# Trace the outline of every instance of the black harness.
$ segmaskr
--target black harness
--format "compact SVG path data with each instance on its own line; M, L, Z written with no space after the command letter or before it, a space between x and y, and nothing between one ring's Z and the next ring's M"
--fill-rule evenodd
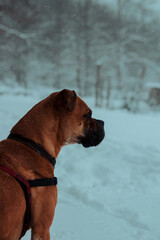
M36 152L51 163L53 166L54 168L57 160L49 154L40 144L38 144L31 140L20 135L16 134L9 133L8 139L16 140L16 141L20 142L34 150ZM46 186L58 185L57 184L57 178L55 177L51 178L45 178L32 180L28 180L29 183L31 187Z
M21 238L25 235L26 231L30 229L31 221L31 202L32 198L31 193L31 187L50 186L57 185L57 179L56 177L50 178L45 178L32 180L28 180L21 176L4 166L1 166L0 164L0 170L1 170L11 175L12 176L18 181L22 188L23 189L26 201L26 210L24 218L24 222L22 232L20 238ZM8 137L8 139L16 140L16 141L20 142L29 147L39 154L44 158L50 162L53 166L54 167L56 163L56 159L49 154L42 146L29 139L17 134L13 134L11 133Z

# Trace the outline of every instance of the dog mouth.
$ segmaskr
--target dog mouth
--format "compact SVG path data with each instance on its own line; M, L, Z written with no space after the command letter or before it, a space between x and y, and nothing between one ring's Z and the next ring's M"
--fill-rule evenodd
M86 136L80 136L79 135L78 140L77 142L83 145L83 147L87 148L89 147L93 147L94 145L94 147L100 144L104 138L105 136L105 132L103 127L99 127L97 131L95 131L92 129L89 130L87 134L84 135Z

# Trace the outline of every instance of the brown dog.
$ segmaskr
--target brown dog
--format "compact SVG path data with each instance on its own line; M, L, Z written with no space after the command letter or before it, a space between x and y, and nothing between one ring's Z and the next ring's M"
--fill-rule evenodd
M67 144L79 143L86 147L96 146L104 139L104 121L93 119L91 116L92 112L84 102L78 97L77 98L75 91L63 90L61 92L57 92L52 94L48 97L37 104L12 128L11 133L19 135L41 145L48 153L56 158L62 147ZM26 202L23 189L17 180L12 176L0 169L0 240L16 240L20 239L23 227L26 208ZM31 148L20 142L11 139L7 139L0 142L0 165L4 166L18 174L27 180L31 180L45 178L54 178L54 167L44 158ZM50 238L49 230L53 220L57 199L57 186L42 186L40 187L31 188L31 194L32 198L31 207L31 222L30 227L32 231L32 240L49 240Z

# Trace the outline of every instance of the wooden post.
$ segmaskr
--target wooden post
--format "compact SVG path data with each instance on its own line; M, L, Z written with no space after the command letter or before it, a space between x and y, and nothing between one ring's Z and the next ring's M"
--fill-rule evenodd
M139 82L137 91L136 102L136 111L140 110L139 109L139 107L141 99L144 82L143 80L144 80L146 70L146 66L142 66L142 69L139 79L138 78Z
M106 105L108 109L110 106L110 100L111 86L111 79L112 78L108 77L107 82L107 97L106 95L107 100L107 104Z
M76 79L78 91L78 93L81 97L81 83L80 70L81 69L77 68L76 73Z
M95 106L97 106L98 108L99 104L99 98L100 84L101 79L100 78L100 73L101 65L96 65L96 84L95 89L96 87L95 92Z

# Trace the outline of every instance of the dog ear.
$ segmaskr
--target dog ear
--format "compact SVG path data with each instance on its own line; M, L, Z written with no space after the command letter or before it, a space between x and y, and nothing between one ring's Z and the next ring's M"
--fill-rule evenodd
M72 91L65 89L63 90L57 94L56 99L56 105L60 108L62 108L70 112L72 112L74 110L76 102L76 98L77 98L75 91Z

